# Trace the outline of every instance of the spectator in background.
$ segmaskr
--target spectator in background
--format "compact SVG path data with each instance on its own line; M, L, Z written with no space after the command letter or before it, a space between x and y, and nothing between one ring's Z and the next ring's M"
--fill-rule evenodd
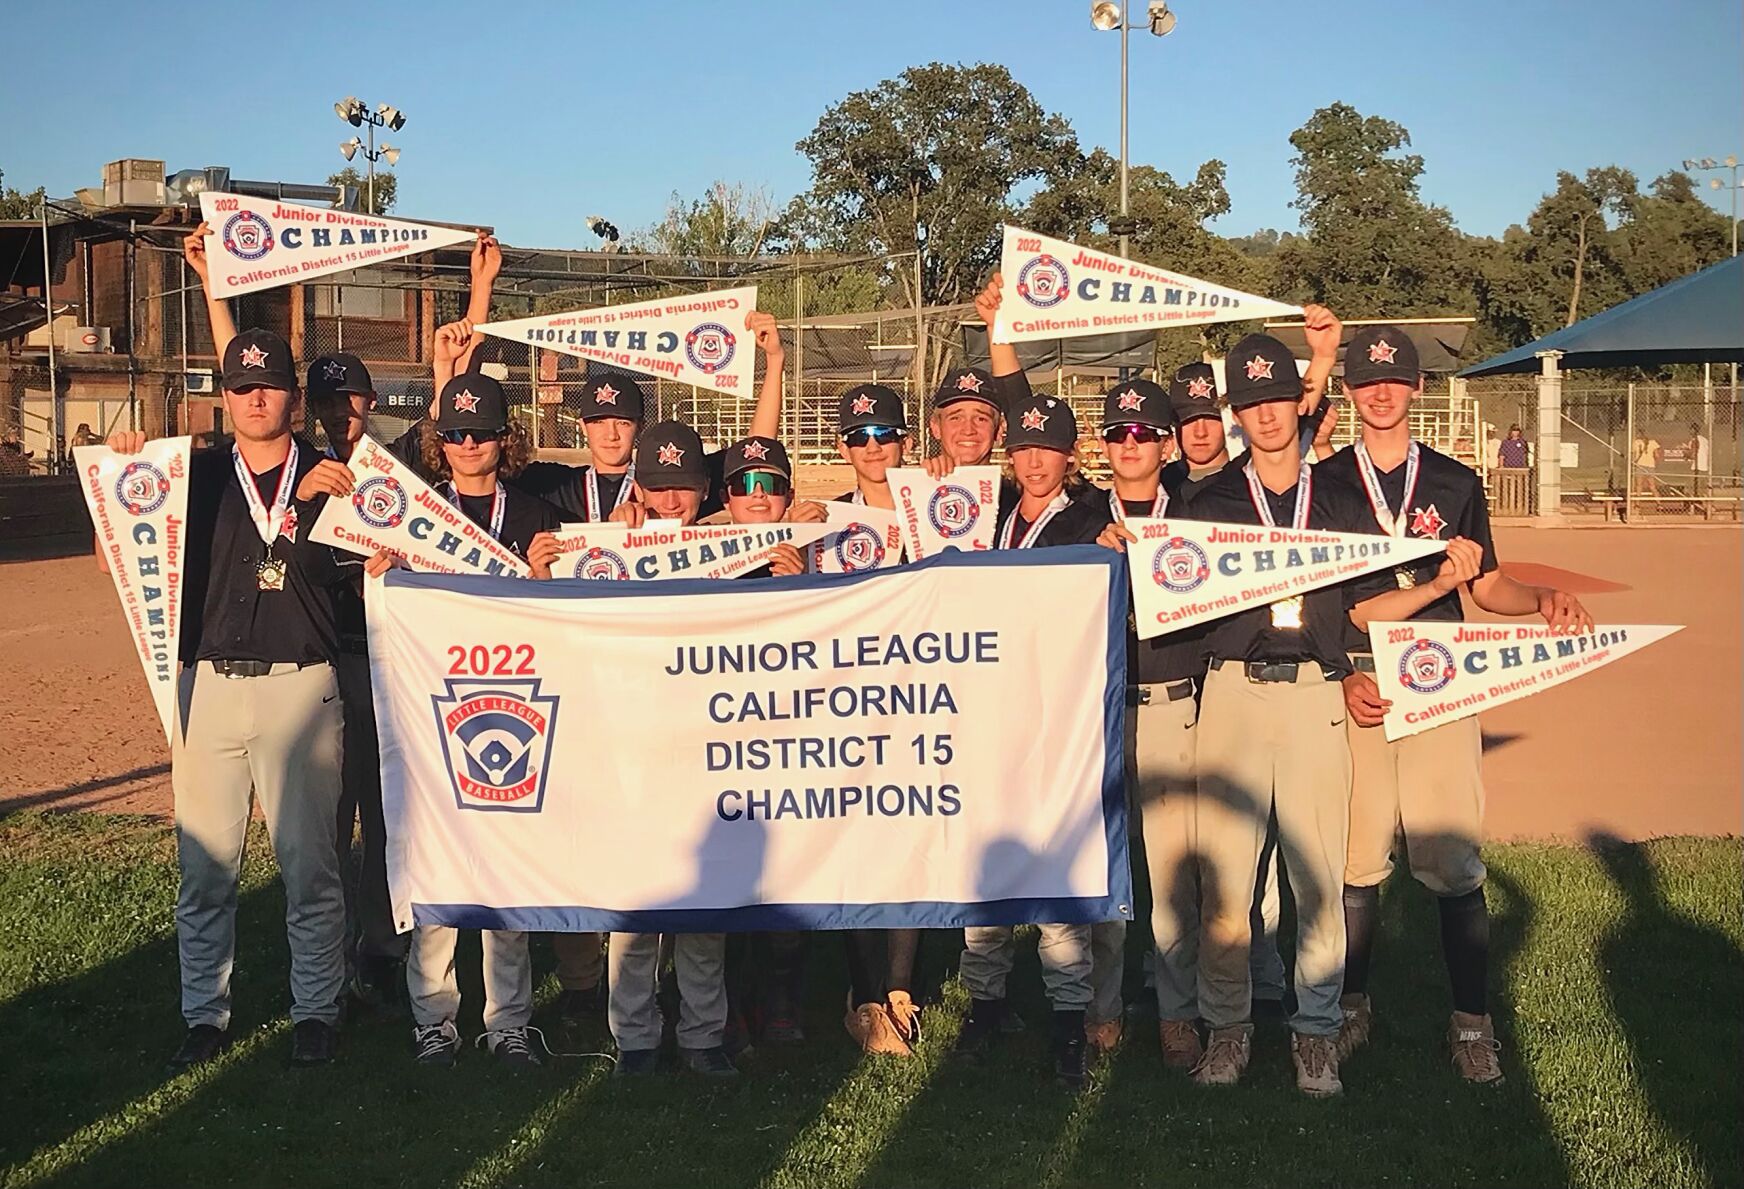
M71 444L73 448L102 444L102 440L95 435L89 423L80 423L75 431Z
M1690 423L1691 436L1687 448L1687 456L1691 464L1692 472L1700 478L1710 474L1711 460L1711 446L1709 438L1703 434L1700 423Z
M1635 494L1653 495L1656 488L1656 469L1663 456L1663 447L1644 430L1638 432L1635 439L1632 458L1635 477Z
M1511 424L1505 437L1497 446L1497 467L1503 469L1527 469L1530 465L1530 445L1524 438L1520 424Z

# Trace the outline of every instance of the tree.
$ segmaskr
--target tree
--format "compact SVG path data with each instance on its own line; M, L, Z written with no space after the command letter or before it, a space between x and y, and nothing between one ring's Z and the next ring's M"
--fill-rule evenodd
M677 256L698 257L754 257L762 253L777 212L767 190L717 180L702 198L685 202L676 190L671 194L664 219L639 236L638 250Z
M0 188L0 218L9 219L22 219L39 217L45 197L45 189L40 186L33 191L26 193L10 188ZM1 178L4 171L0 171Z
M1632 294L1643 293L1723 260L1730 254L1730 233L1727 217L1707 205L1700 196L1692 179L1682 171L1672 171L1654 180L1650 193L1632 202L1632 218L1618 230L1619 250Z
M360 207L368 208L368 214L385 215L394 207L397 197L397 177L390 171L377 169L374 174L374 200L373 209L368 206L369 185L366 173L360 171L354 166L349 165L326 179L330 186L352 186L358 190Z

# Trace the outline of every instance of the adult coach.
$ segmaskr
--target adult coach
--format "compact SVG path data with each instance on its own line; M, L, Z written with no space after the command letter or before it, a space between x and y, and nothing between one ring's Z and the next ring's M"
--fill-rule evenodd
M182 1069L211 1060L228 1045L238 885L252 798L258 794L287 896L286 927L291 956L291 1062L300 1065L324 1064L335 1057L344 971L345 903L333 833L341 786L342 716L334 662L338 649L335 593L345 580L328 547L310 544L306 533L326 498L296 499L299 482L321 460L319 452L291 432L303 404L288 344L270 331L250 330L229 338L221 357L222 400L236 438L230 448L195 452L190 461L181 662L171 754L180 881L176 918L186 1036L170 1065ZM136 453L146 440L141 433L118 433L107 444L120 453Z

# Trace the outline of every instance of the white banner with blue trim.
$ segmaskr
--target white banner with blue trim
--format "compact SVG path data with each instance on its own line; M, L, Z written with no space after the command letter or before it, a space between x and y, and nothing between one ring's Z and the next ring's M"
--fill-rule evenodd
M367 604L395 922L548 931L714 931L1098 921L1132 916L1122 768L1126 598L1118 555L1090 546L944 556L901 568L751 581L543 581L394 572L369 584Z

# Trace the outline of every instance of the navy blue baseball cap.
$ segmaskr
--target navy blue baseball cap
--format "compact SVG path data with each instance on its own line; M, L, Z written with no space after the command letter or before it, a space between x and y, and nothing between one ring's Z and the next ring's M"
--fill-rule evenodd
M1302 388L1294 357L1288 347L1275 338L1262 334L1250 334L1239 341L1226 357L1225 366L1226 394L1231 408L1241 408L1273 400L1301 398Z
M887 427L906 431L906 417L901 396L885 385L868 383L854 386L845 391L839 399L839 428L843 434L852 429L866 427Z
M1168 392L1155 382L1145 379L1134 379L1117 384L1105 394L1102 425L1138 424L1160 429L1174 430L1178 423Z
M632 377L622 373L601 372L590 375L582 387L579 400L581 420L611 417L641 421L645 414L645 394L639 383Z
M508 403L504 390L495 379L481 372L454 376L441 389L436 427L439 431L468 429L496 435L509 425Z
M751 436L733 443L726 448L723 461L723 476L727 478L746 470L766 470L776 472L791 480L792 468L788 453L781 442L771 437Z
M1343 382L1346 389L1386 381L1399 381L1415 385L1420 377L1419 356L1414 343L1399 327L1390 325L1361 326L1356 330L1345 349Z
M1078 434L1075 416L1067 403L1052 396L1034 395L1028 400L1014 406L1008 419L1004 442L1007 451L1026 446L1039 446L1069 452L1075 450Z
M637 441L635 478L639 485L650 490L681 488L706 492L710 486L701 439L695 430L680 422L668 420L654 423L643 430Z
M342 394L371 395L374 391L372 379L366 367L356 355L340 352L321 356L309 364L305 389L311 398Z
M242 331L232 336L224 351L220 372L222 388L232 392L261 387L291 391L298 387L296 372L289 345L283 337L269 330L255 328Z
M1178 420L1181 424L1199 418L1221 419L1217 404L1218 395L1214 371L1209 364L1198 362L1185 365L1177 370L1170 384L1169 396Z
M937 410L964 400L977 400L990 405L1000 412L1004 413L1001 389L996 379L987 370L977 367L957 368L947 374L933 398L933 408Z

